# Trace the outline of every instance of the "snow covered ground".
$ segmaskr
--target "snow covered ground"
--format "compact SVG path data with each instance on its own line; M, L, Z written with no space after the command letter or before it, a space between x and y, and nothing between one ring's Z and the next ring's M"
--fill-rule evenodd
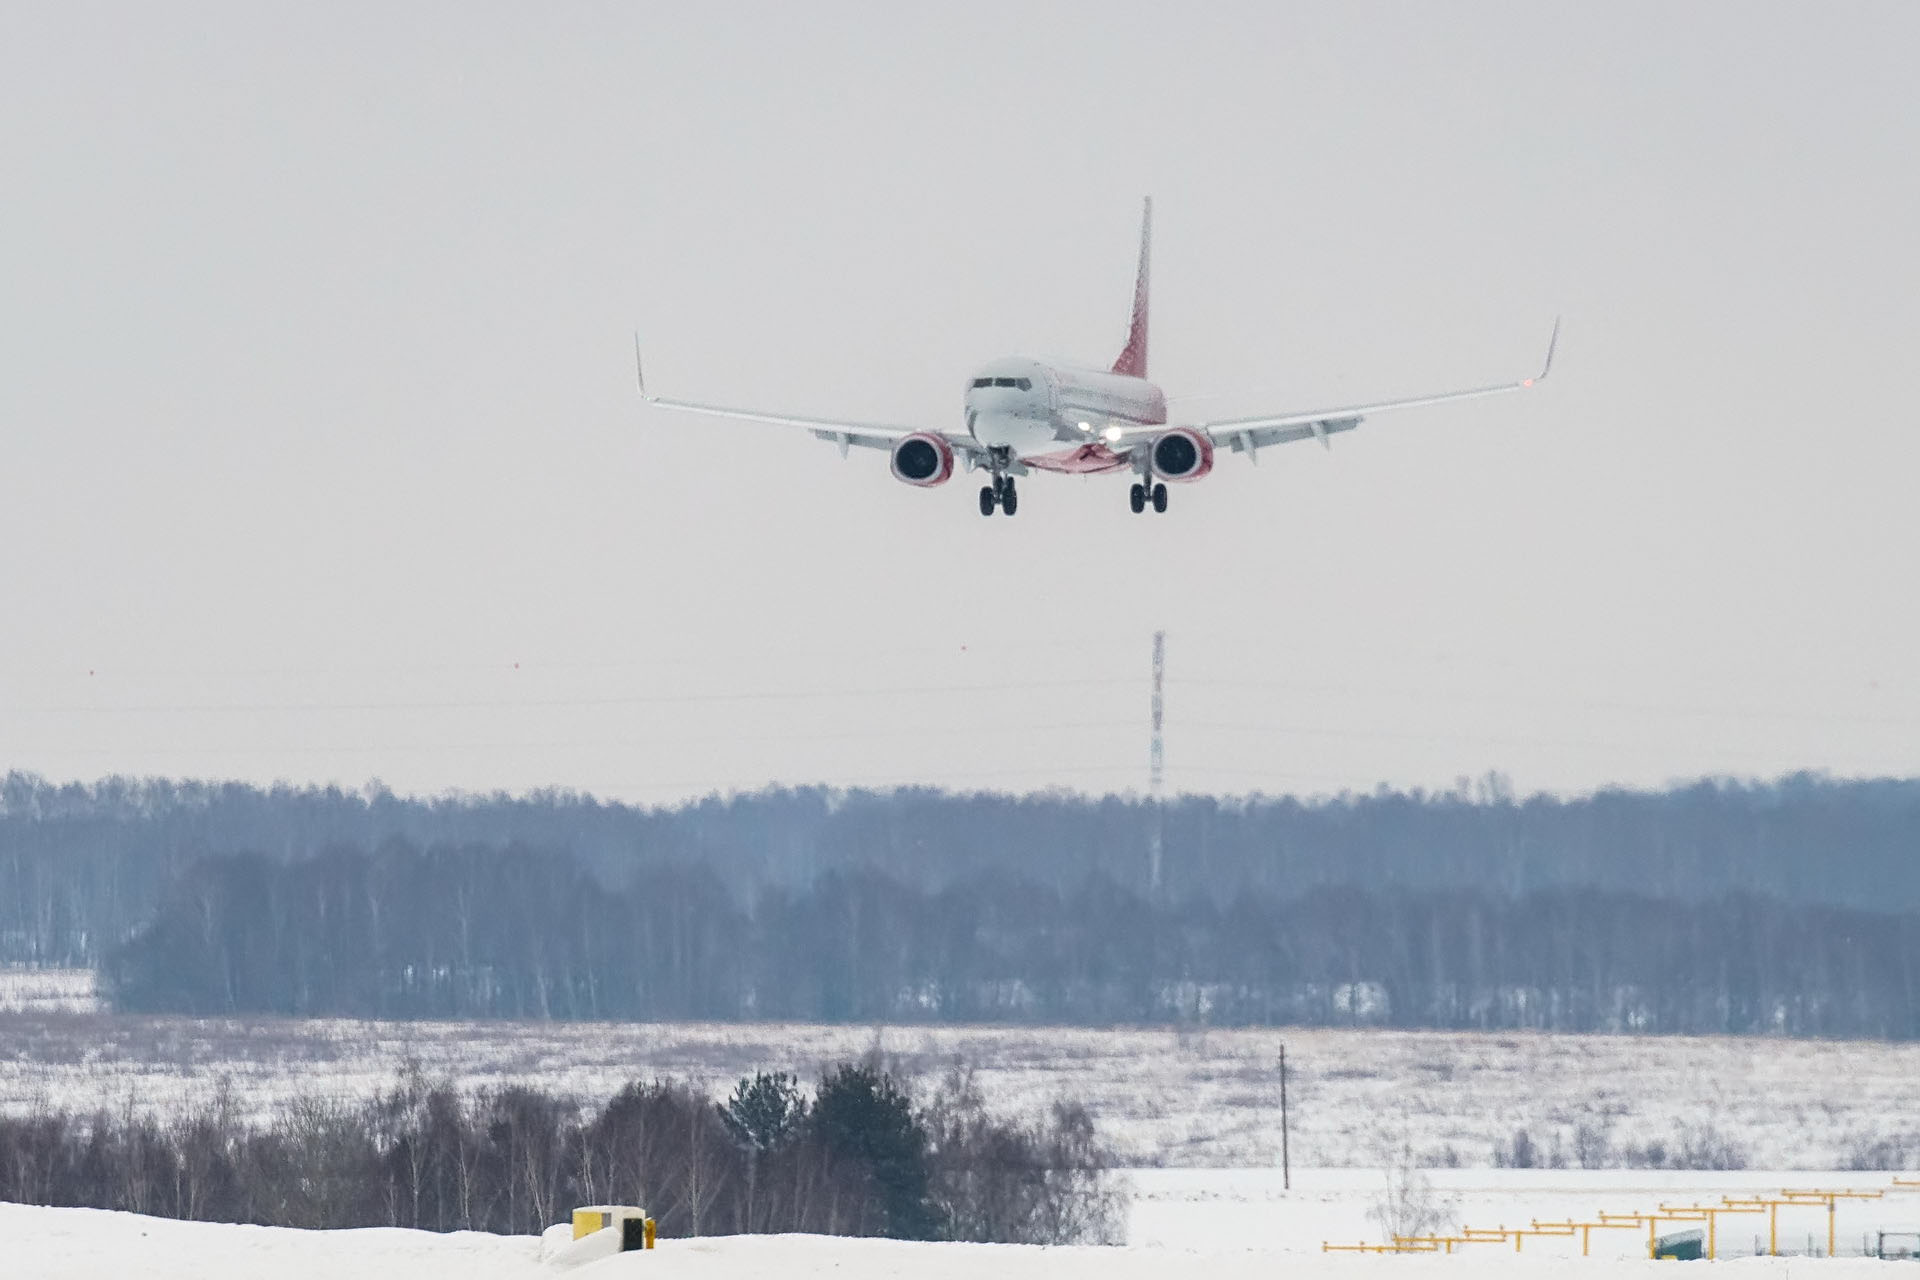
M1485 1168L1517 1129L1527 1130L1543 1159L1577 1164L1583 1126L1592 1163L1618 1162L1626 1149L1704 1137L1724 1140L1747 1166L1821 1168L1920 1162L1920 1044L1729 1038L1655 1038L1349 1030L1249 1030L579 1023L411 1023L340 1020L152 1018L94 1013L90 975L43 974L0 981L0 1109L18 1112L40 1104L166 1110L208 1099L224 1083L240 1106L260 1111L294 1094L365 1098L414 1060L431 1076L475 1087L523 1080L599 1102L630 1077L691 1079L720 1094L750 1071L782 1069L813 1079L827 1065L878 1050L900 1072L929 1086L956 1061L971 1064L991 1105L1031 1113L1063 1098L1085 1101L1130 1163L1181 1167L1270 1166L1279 1163L1277 1052L1284 1042L1291 1070L1292 1156L1298 1166L1381 1166L1409 1145L1421 1163Z
M1301 1170L1290 1193L1265 1171L1155 1170L1138 1174L1133 1243L1121 1248L1050 1248L925 1244L802 1237L721 1238L663 1242L653 1254L617 1256L565 1271L543 1259L538 1239L380 1229L330 1232L172 1222L98 1211L0 1205L0 1274L43 1280L87 1280L135 1273L147 1280L363 1280L372 1275L424 1280L544 1280L560 1276L607 1280L671 1275L689 1280L732 1280L771 1275L861 1280L882 1278L1028 1280L1152 1280L1203 1273L1211 1280L1270 1280L1276 1273L1333 1280L1454 1279L1570 1280L1638 1274L1660 1265L1634 1255L1635 1231L1601 1233L1616 1238L1583 1259L1572 1241L1530 1240L1520 1255L1498 1245L1480 1245L1454 1256L1370 1256L1320 1253L1322 1236L1378 1235L1364 1216L1385 1176L1373 1170ZM1439 1171L1438 1191L1485 1225L1572 1216L1745 1193L1808 1180L1806 1174L1728 1175L1507 1171ZM1784 1280L1793 1273L1833 1278L1887 1274L1878 1261L1744 1258L1731 1263L1739 1280ZM1843 1235L1920 1211L1920 1194L1844 1211ZM1841 1180L1881 1187L1885 1175Z
M1423 1170L1445 1229L1524 1227L1536 1222L1599 1221L1599 1214L1634 1214L1776 1194L1785 1188L1887 1192L1881 1199L1838 1201L1834 1223L1835 1248L1841 1258L1871 1250L1878 1231L1920 1231L1920 1188L1894 1190L1889 1173L1790 1171L1511 1170ZM1388 1174L1380 1169L1296 1169L1291 1190L1284 1190L1280 1170L1156 1169L1131 1172L1134 1196L1128 1239L1135 1247L1170 1248L1225 1245L1274 1252L1318 1252L1323 1241L1379 1243L1387 1234L1373 1215L1387 1186ZM1829 1217L1825 1206L1789 1206L1779 1210L1777 1247L1782 1254L1825 1255ZM1767 1252L1768 1214L1722 1215L1716 1230L1719 1257L1730 1258ZM1591 1257L1645 1258L1648 1232L1643 1228L1591 1231ZM1528 1238L1522 1247L1524 1257L1578 1257L1580 1239ZM1463 1253L1485 1260L1510 1252L1510 1243L1464 1246ZM1660 1227L1661 1234L1699 1225L1676 1223Z
M103 1005L97 996L94 974L87 970L12 968L0 967L0 1012L69 1013L89 1013L98 1011Z

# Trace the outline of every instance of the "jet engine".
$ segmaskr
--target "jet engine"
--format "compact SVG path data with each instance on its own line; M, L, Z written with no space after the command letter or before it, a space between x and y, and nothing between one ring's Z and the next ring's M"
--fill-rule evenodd
M1200 432L1187 428L1175 428L1155 437L1150 452L1153 474L1166 480L1180 482L1194 481L1207 475L1212 470L1214 453L1212 442Z
M951 478L954 468L954 454L947 442L938 436L925 433L915 433L899 439L891 450L891 470L895 478L905 483L919 487L933 487L944 483Z

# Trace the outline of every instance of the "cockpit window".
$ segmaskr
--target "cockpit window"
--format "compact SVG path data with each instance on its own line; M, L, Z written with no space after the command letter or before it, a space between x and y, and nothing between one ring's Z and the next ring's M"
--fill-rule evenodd
M983 379L976 381L975 386L984 385L989 381L996 387L1015 388L1023 391L1031 389L1031 380L1024 377L1017 378L1009 377L997 377L990 380Z
M994 379L990 377L981 377L973 380L972 385L975 388L989 387L993 385Z

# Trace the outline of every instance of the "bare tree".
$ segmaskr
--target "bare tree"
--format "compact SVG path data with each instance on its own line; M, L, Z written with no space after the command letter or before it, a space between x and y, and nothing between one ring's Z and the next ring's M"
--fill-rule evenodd
M1457 1207L1452 1200L1440 1196L1416 1161L1410 1141L1402 1141L1385 1171L1385 1187L1368 1211L1368 1217L1377 1224L1388 1238L1428 1235L1452 1219Z

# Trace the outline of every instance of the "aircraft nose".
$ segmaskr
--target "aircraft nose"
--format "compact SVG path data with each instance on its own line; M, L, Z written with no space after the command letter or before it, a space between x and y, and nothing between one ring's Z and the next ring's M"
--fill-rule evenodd
M1011 446L1025 443L1036 427L1033 419L1010 413L998 411L976 410L968 416L972 436L984 446Z

